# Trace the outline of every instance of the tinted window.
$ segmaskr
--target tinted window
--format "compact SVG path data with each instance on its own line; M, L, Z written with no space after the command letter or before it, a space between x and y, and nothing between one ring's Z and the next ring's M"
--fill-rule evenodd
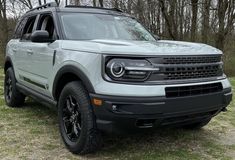
M48 15L42 15L39 20L38 27L37 25L37 30L46 30L49 34L49 36L50 38L55 40L57 36L56 35L55 27L54 25L53 18L52 16L47 14Z
M23 32L22 39L25 40L29 40L31 35L33 31L34 24L36 19L36 16L32 17L31 17L27 19L27 22L23 30Z
M134 19L129 17L124 16L106 15L100 14L74 13L70 13L68 14L62 14L61 17L63 28L67 39L80 40L104 39L119 40L126 40L147 41L155 41L155 38L138 22Z
M20 39L22 34L23 29L27 20L27 18L23 18L25 19L21 19L18 24L16 28L15 33L13 38L18 39Z

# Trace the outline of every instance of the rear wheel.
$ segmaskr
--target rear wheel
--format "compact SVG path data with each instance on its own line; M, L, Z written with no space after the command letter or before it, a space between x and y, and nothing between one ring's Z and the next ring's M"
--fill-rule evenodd
M24 95L17 90L16 84L16 80L14 74L14 72L12 68L8 68L5 74L4 87L4 96L6 104L11 107L19 107L24 103L25 99L25 95Z
M73 153L78 154L85 154L93 152L97 150L101 145L101 138L99 133L96 127L96 120L90 102L87 92L84 88L81 83L77 82L70 82L65 86L60 95L58 107L59 123L60 132L63 140L68 149Z

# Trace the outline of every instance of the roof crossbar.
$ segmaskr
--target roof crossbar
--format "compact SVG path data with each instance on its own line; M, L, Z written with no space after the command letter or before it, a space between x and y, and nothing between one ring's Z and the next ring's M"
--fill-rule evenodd
M92 8L90 9L94 8L92 9L97 9L110 10L120 12L124 12L122 10L115 8L106 8L100 7L86 6L80 6L72 5L68 5L64 7L69 8Z

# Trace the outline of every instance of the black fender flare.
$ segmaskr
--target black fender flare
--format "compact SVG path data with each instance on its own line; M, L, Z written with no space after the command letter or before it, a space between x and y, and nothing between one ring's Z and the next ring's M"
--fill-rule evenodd
M82 70L77 67L76 67L72 65L66 65L59 69L59 70L56 75L54 79L52 92L54 99L56 96L56 89L59 81L61 77L65 74L70 73L76 75L81 81L86 88L89 93L95 93L94 87L93 86L89 79L83 72Z
M11 67L12 65L13 71L14 69L13 64L11 58L8 56L6 56L4 62L4 71L5 73L7 68L9 63L10 63Z

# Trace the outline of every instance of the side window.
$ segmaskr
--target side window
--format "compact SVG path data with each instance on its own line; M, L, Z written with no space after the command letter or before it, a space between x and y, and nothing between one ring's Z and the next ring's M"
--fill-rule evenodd
M40 19L39 20L38 27L37 25L37 30L46 30L49 34L49 38L55 40L57 39L57 36L54 23L53 18L50 14L44 14L46 15L41 15Z
M36 16L32 17L28 18L28 19L23 30L22 38L20 39L25 40L29 40L31 35L33 31L34 24L36 19Z
M17 25L16 30L15 28L15 33L13 38L16 39L20 39L21 38L23 29L27 20L27 18L23 18L25 19L21 19Z

